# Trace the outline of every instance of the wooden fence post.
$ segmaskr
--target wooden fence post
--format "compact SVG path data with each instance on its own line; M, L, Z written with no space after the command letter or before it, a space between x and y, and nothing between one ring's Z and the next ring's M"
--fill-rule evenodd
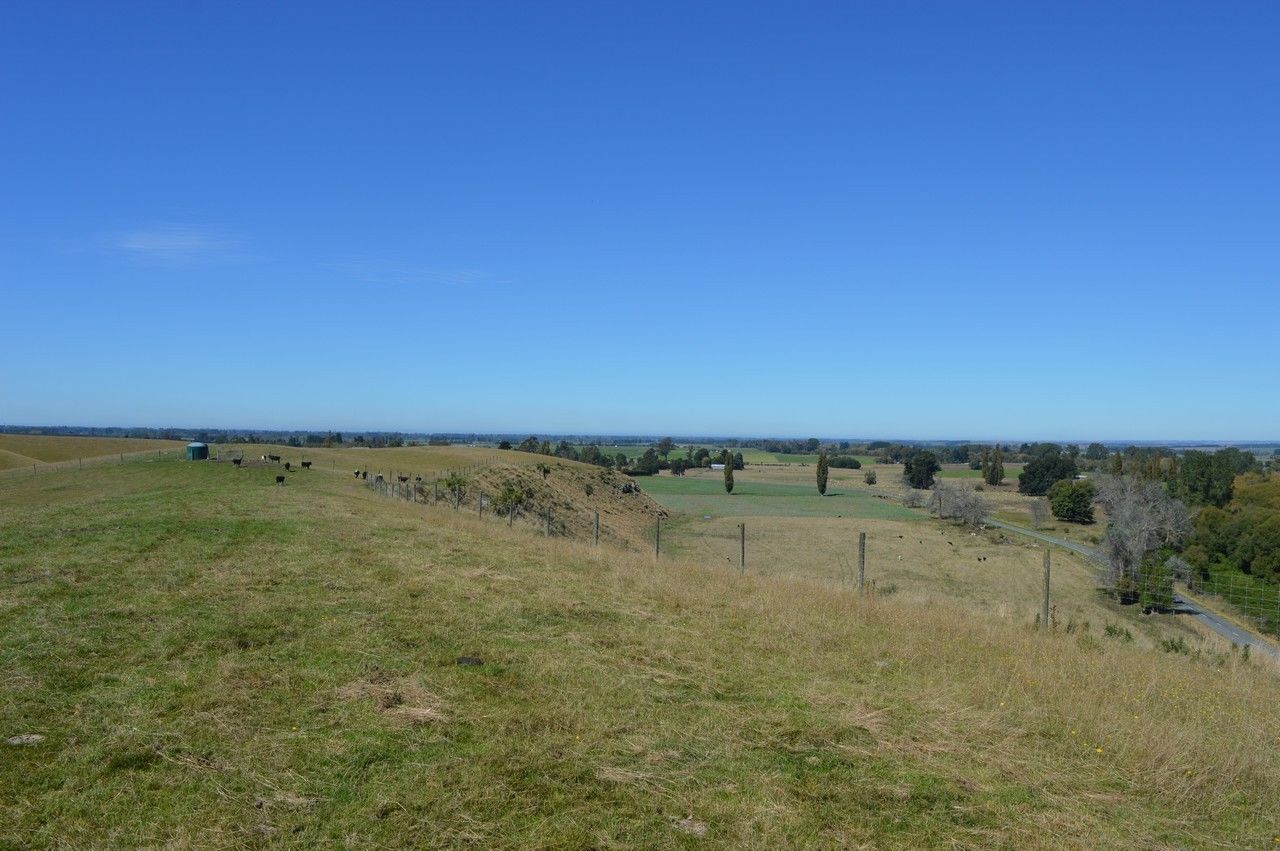
M739 525L740 533L740 571L745 572L745 521Z
M594 517L594 542L597 547L599 543L600 531L600 516L598 511L596 511Z
M866 535L866 532L859 532L858 557L858 564L856 580L856 588L857 592L862 593L865 588Z
M1041 616L1041 628L1047 630L1049 626L1051 562L1050 550L1047 545L1044 550L1043 559L1043 592Z

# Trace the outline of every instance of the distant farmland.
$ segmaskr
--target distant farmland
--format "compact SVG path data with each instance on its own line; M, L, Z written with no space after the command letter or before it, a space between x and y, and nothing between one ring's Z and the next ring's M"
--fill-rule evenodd
M818 454L793 454L768 452L757 448L730 448L731 452L742 454L744 462L748 464L816 464ZM601 452L611 457L619 453L625 454L629 458L640 457L652 444L598 445ZM725 448L711 444L692 444L693 449L707 448L715 458ZM668 457L684 457L690 444L678 444ZM853 455L864 465L875 463L875 459L868 455ZM576 448L580 450L588 444L577 444Z
M820 496L814 486L797 483L753 480L739 473L733 494L725 493L721 471L709 473L690 474L680 477L665 475L638 479L641 489L672 510L700 516L746 516L755 515L866 518L871 519L918 519L919 515L893 501L880 499L869 493L840 487L834 480L827 496Z
M29 467L33 464L47 464L119 454L161 449L175 449L185 445L185 441L120 438L55 436L24 434L0 434L0 470L24 467Z

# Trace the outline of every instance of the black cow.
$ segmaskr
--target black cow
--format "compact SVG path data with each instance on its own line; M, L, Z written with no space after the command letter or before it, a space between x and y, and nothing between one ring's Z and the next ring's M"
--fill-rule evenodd
M235 459L232 459L232 462L233 466L238 467L242 464L242 459L238 458Z
M357 479L361 477L361 471L357 469L357 470L354 471L354 475Z
M360 475L363 480L367 480L368 476L368 471L366 470L367 471L362 471Z
M285 476L281 475L276 475L276 485L283 485L285 481Z
M286 468L286 471L291 471L291 469L290 462L285 462L284 467L285 470Z
M397 477L401 483L405 483L409 481L409 477L404 475L401 475Z
M301 464L302 468L306 469L310 469L312 462L310 461L302 461Z
M267 457L271 462L276 463L280 462L282 456L276 455L268 455Z

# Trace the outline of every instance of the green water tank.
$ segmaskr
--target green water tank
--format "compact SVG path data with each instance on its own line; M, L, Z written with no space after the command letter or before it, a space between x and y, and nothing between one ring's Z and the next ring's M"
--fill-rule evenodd
M192 442L187 445L186 450L186 456L187 460L207 460L209 457L209 448L207 444L199 442Z

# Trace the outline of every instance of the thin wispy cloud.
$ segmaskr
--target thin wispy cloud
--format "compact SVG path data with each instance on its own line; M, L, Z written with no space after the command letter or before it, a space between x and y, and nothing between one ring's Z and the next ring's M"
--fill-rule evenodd
M211 229L189 224L165 223L141 228L115 235L110 241L112 247L140 261L180 264L225 257L237 247L237 242Z

